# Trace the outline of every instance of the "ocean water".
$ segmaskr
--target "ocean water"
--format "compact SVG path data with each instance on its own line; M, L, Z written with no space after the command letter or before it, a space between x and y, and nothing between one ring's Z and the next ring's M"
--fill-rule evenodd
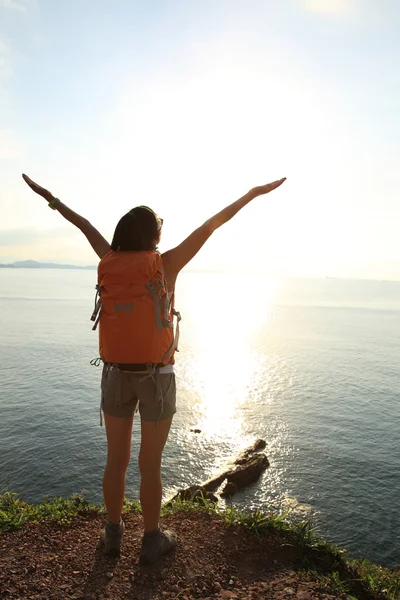
M364 557L389 567L400 562L400 524L398 506L400 491L400 376L398 366L400 351L400 283L329 279L313 280L275 280L228 274L183 273L177 286L177 308L183 313L180 352L177 356L178 408L164 456L163 475L166 498L180 487L200 482L220 471L226 461L259 437L266 440L270 467L258 482L235 496L232 503L243 508L281 509L312 516L321 536L347 550L354 557ZM99 427L99 389L101 369L90 366L89 361L97 355L97 337L90 325L96 271L5 269L0 270L0 491L15 491L33 503L50 496L84 492L90 501L101 501L101 481L106 449L104 428ZM127 478L127 497L137 497L139 477L136 459L140 435L137 422L134 426L132 459ZM194 426L202 429L199 435L190 431Z

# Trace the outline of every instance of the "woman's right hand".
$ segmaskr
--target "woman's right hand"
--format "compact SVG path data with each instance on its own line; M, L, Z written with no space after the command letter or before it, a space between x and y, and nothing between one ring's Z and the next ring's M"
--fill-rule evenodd
M109 244L104 238L91 224L88 220L72 210L62 202L59 199L56 203L55 207L50 206L55 209L68 221L78 228L85 236L100 259L112 249ZM27 175L22 174L23 179L32 190L44 198L47 202L51 202L54 198L50 191L47 190L33 181L27 176Z
M24 180L33 191L41 196L49 202L53 199L53 196L50 191L47 190L30 179L27 175L23 174L22 175L22 176Z

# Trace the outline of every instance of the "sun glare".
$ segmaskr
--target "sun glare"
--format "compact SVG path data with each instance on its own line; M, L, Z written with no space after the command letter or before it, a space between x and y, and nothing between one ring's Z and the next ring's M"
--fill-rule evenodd
M257 358L252 347L252 340L261 326L269 321L276 290L275 282L268 279L245 275L209 274L208 279L207 294L202 295L197 288L198 280L192 278L188 287L190 297L188 304L191 308L189 317L190 335L197 353L191 360L190 370L192 374L194 387L201 399L199 427L209 436L224 436L237 437L241 435L242 423L242 414L239 409L245 404L258 368ZM187 283L191 277L188 273Z

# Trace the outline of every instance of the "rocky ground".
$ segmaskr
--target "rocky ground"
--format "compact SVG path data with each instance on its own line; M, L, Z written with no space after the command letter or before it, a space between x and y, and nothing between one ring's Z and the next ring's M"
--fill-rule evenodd
M95 513L75 518L71 525L64 526L48 521L28 525L20 530L0 534L0 598L15 599L49 599L53 600L82 599L148 600L167 599L193 600L202 598L242 600L270 599L327 600L341 596L326 594L312 577L297 570L300 564L298 550L282 545L282 541L274 535L259 536L240 526L229 526L220 518L199 512L177 512L163 519L162 527L175 529L179 537L179 545L174 554L163 558L160 563L149 567L139 567L138 560L141 538L141 516L136 514L125 514L126 530L121 559L104 558L98 543L99 535L105 518Z

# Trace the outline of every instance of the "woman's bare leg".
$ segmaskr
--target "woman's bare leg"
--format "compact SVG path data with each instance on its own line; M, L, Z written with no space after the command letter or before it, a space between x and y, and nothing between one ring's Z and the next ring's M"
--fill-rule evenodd
M139 456L139 467L141 475L140 494L140 499L144 522L144 529L146 533L158 529L162 495L161 460L164 447L167 440L170 428L172 422L172 418L165 420L161 420L158 422L141 421L141 446Z
M119 418L104 414L108 446L107 461L104 474L103 485L104 500L107 510L109 522L117 525L120 521L125 492L125 477L130 458L133 417L129 418Z

